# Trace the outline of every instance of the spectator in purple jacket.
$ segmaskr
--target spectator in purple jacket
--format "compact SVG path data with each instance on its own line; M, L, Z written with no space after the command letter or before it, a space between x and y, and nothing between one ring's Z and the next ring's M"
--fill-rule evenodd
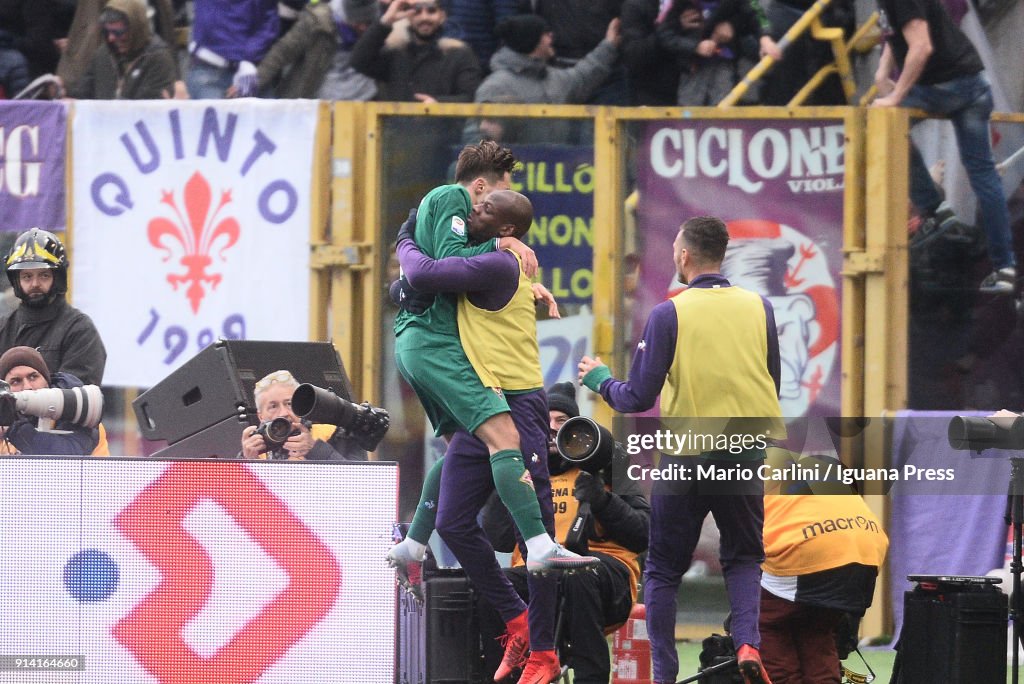
M186 77L186 83L190 96L195 99L217 99L225 97L229 87L234 86L239 96L246 97L257 95L257 67L279 35L281 16L294 17L306 4L305 0L225 0L195 0L192 39L189 47L191 58Z

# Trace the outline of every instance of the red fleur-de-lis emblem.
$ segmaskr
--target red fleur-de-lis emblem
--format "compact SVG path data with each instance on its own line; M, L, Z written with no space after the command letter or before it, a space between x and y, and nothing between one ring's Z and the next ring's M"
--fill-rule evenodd
M240 234L240 227L235 217L219 218L224 207L232 202L231 190L222 191L218 204L211 213L212 195L209 183L201 173L195 172L186 183L184 189L184 217L173 192L164 189L160 202L167 205L174 211L174 221L161 217L152 219L148 225L148 239L151 245L166 252L163 261L168 261L173 255L172 249L163 243L164 236L170 236L181 246L183 253L178 262L186 269L184 274L171 273L165 277L175 291L181 283L190 283L185 292L194 313L197 313L202 300L206 294L205 283L214 288L222 281L219 274L206 272L212 264L211 254L214 243L223 237L226 242L219 250L218 257L223 261L225 251L236 243Z

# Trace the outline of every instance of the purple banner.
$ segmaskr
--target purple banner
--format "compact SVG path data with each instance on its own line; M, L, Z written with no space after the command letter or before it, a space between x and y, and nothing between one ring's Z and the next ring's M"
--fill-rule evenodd
M766 120L663 121L646 124L637 164L638 205L635 250L640 260L640 282L634 302L634 328L638 333L653 306L682 289L675 276L672 244L682 221L694 216L714 214L727 222L731 238L722 273L733 283L769 297L775 310L782 356L782 407L784 416L840 415L840 313L844 169L844 126L835 120Z
M593 204L594 176L592 147L524 145L515 147L515 153L523 168L513 176L513 188L529 197L534 207L534 224L528 235L528 244L536 251L540 266L540 280L553 294L560 304L590 304L593 292Z
M0 230L21 232L33 226L52 231L62 231L66 228L65 185L67 106L60 102L4 101L0 106L0 217Z

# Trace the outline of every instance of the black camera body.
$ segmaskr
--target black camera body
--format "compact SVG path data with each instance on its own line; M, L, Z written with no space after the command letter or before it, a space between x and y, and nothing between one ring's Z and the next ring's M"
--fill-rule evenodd
M293 428L291 420L284 417L279 417L271 420L262 422L258 427L256 433L262 437L265 445L268 452L272 452L281 448L291 436L301 434L297 428Z
M0 379L0 426L10 427L17 418L18 414L17 407L17 401L8 383Z
M292 395L292 410L300 417L314 423L331 424L342 428L358 447L366 451L374 451L389 429L391 417L385 409L372 406L368 403L356 404L336 395L332 391L306 383L299 386Z
M555 445L562 458L574 466L608 482L612 479L606 475L611 465L615 451L615 441L609 430L588 417L576 416L566 421L560 428L555 438ZM571 551L584 554L588 552L588 539L592 528L590 504L586 502L581 502L564 541L564 546Z

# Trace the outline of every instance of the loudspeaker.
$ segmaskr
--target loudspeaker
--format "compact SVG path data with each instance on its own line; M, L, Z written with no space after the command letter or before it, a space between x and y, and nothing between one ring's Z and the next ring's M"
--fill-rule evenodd
M1006 645L1008 610L1007 596L989 584L950 584L939 582L919 584L915 589L904 593L904 623L900 634L898 680L903 684L1000 684L1006 681Z
M257 380L276 370L289 370L300 383L309 383L332 390L339 396L351 400L352 388L336 350L329 342L289 342L218 340L203 350L156 385L140 395L132 404L143 437L149 440L166 440L172 447L188 439L202 453L190 455L234 455L238 453L241 430L244 426L257 423L253 392ZM231 444L226 441L229 426L234 429ZM164 456L168 448L157 453Z
M423 577L424 602L421 606L405 592L399 589L398 664L398 681L403 683L440 684L475 684L482 681L482 667L476 593L461 570L438 570Z
M468 579L459 571L427 578L424 588L424 598L426 606L426 683L445 683L464 682L471 684L480 680L480 639L476 605L476 594Z
M152 454L152 458L171 460L201 458L237 458L241 449L240 440L242 431L249 423L236 417L228 417L217 423L162 449Z

